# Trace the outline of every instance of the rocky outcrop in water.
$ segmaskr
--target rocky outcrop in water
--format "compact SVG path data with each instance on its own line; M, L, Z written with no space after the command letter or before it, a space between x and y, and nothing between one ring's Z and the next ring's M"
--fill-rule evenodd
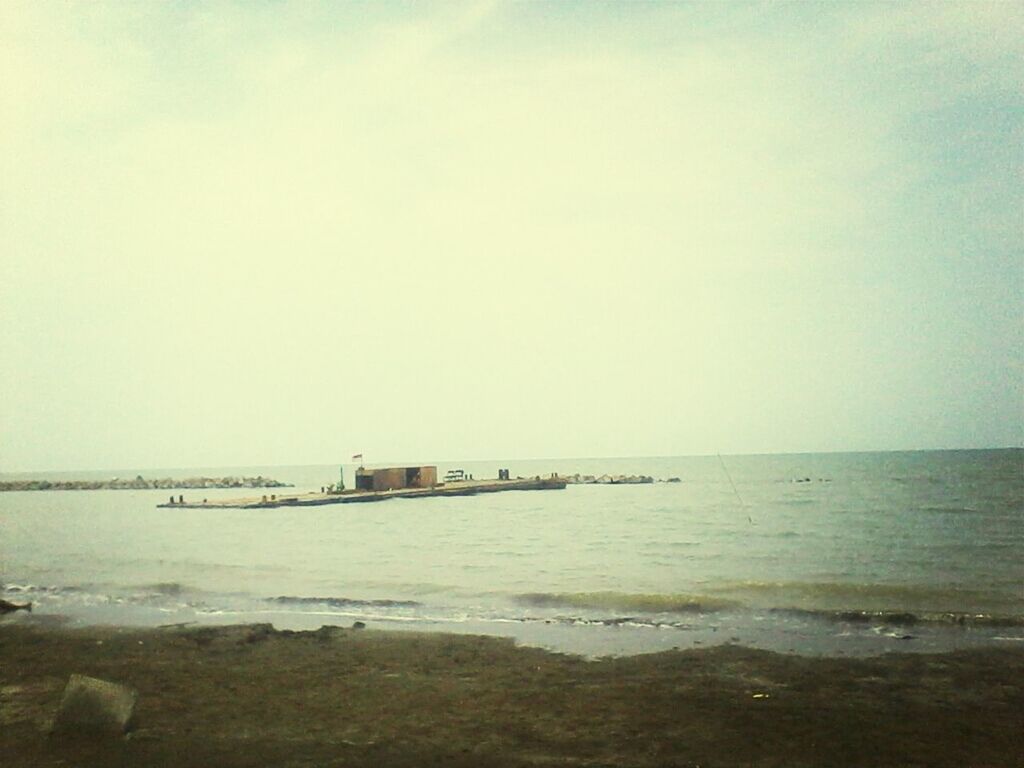
M120 478L116 477L108 480L26 480L0 482L0 491L67 490L139 490L164 489L259 488L293 487L289 484L261 476L253 477L237 477L233 476L216 478L207 477L146 479L139 475L132 479Z
M32 610L32 603L20 604L13 603L3 599L0 599L0 614L5 614L20 610L31 612Z

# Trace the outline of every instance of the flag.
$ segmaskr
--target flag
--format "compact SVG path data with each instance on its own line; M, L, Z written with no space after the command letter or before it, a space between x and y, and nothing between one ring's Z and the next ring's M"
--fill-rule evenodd
M363 458L363 454L359 453L361 454L356 454L352 456L352 460L357 460L357 459L361 460Z

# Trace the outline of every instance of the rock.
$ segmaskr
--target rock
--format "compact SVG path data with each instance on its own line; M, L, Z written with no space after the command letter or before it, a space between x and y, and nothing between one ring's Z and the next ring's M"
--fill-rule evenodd
M277 634L271 623L216 626L193 626L187 622L176 625L166 625L165 630L179 634L184 639L190 641L200 648L204 648L211 645L218 647L253 644L267 640Z
M327 643L335 640L344 637L346 630L340 626L332 625L324 625L312 633L317 640L323 643Z
M100 481L88 480L64 480L51 482L46 480L34 480L0 481L0 491L57 490L73 490L172 489L229 488L243 487L260 488L274 488L293 487L289 484L261 476L255 477L225 477L221 478L195 477L180 479L167 478L147 479L138 474L133 480L115 478Z
M360 621L355 621L352 626L352 629L363 629L367 626L364 622Z
M131 727L137 693L128 687L108 681L76 674L72 674L66 687L51 732L56 735L67 734L105 736L121 736Z
M247 644L251 644L264 641L275 634L275 630L272 624L268 623L250 625L243 639L239 641Z
M0 614L4 614L20 610L24 610L30 612L32 611L32 603L20 604L13 603L2 599L0 599Z

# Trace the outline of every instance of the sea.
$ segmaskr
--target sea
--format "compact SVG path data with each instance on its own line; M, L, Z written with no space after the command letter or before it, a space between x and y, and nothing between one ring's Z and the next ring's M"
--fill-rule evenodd
M0 595L8 601L33 603L33 614L11 613L3 621L61 620L72 625L166 626L266 622L292 631L361 622L370 628L506 636L521 644L595 657L708 647L728 643L803 655L868 656L894 652L929 652L1024 644L1024 449L992 450L438 462L439 476L454 468L484 480L507 468L513 478L551 475L647 475L671 483L570 485L563 490L527 491L298 508L236 509L157 508L170 494L164 490L28 491L0 493ZM140 470L0 476L0 480L262 475L295 485L294 492L318 491L344 474L351 484L353 464ZM260 496L265 490L178 490L188 499Z

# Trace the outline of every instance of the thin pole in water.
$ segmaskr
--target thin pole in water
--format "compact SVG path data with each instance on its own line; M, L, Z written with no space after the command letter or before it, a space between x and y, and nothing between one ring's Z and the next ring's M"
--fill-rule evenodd
M721 454L717 453L721 466L741 506L746 510L746 505L739 492L728 470ZM748 522L752 524L752 519L748 513Z

